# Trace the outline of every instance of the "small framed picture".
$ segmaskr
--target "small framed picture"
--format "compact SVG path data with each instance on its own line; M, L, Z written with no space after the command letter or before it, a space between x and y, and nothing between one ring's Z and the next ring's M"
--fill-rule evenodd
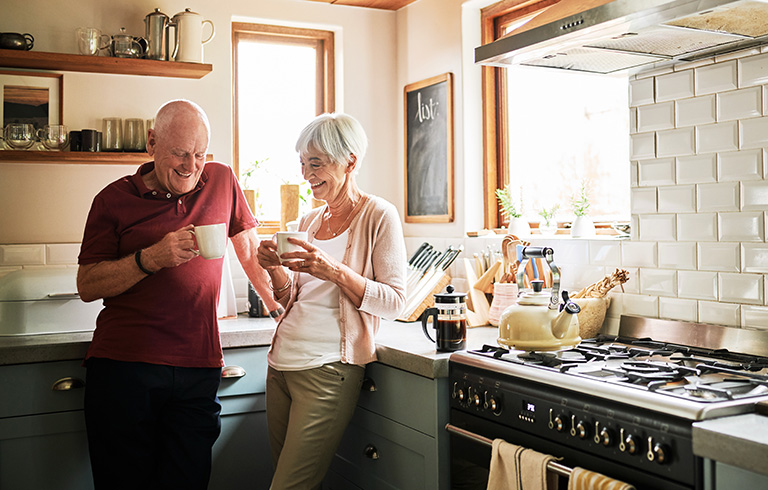
M63 85L63 75L54 73L13 71L0 71L0 96L2 100L0 107L0 123L4 127L12 123L26 123L33 124L36 130L46 125L61 124L63 117L63 105L62 101Z

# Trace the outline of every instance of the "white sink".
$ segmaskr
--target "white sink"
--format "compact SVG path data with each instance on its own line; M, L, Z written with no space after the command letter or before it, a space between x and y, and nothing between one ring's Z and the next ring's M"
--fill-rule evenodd
M24 269L12 272L0 278L0 336L7 336L94 331L96 319L103 306L101 300L90 303L83 302L77 294L76 281L77 268L67 268L65 269Z

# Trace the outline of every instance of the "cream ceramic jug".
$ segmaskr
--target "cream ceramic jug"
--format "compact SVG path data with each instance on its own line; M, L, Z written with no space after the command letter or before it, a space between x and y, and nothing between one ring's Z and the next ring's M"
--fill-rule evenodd
M174 61L203 63L203 45L209 42L213 39L215 33L212 21L208 20L203 20L201 15L192 11L188 8L183 12L178 13L172 17L171 25L175 27L175 45L173 57ZM210 34L207 38L203 39L203 28L204 24L209 24L211 30Z
M572 347L580 342L578 319L579 306L568 298L567 292L563 291L564 302L560 305L559 296L559 270L552 260L554 251L547 247L523 247L521 264L518 270L518 285L524 284L525 271L528 259L536 257L545 258L553 274L553 284L551 292L542 290L543 280L531 280L532 291L527 292L519 297L518 302L503 311L500 318L498 343L515 349L529 351L553 351Z

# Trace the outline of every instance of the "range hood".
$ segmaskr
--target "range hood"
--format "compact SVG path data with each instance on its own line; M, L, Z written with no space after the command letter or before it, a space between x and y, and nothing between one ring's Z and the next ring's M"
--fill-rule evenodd
M711 56L768 44L768 0L562 0L542 11L498 41L475 48L475 63L492 66L524 65L599 73L630 72L659 68L672 63L694 61Z

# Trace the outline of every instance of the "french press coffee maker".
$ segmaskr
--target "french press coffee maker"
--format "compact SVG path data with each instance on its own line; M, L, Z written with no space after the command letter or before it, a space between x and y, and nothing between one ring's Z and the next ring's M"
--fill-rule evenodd
M466 345L466 293L455 292L453 286L447 285L445 293L434 294L435 307L426 309L422 319L422 324L424 333L430 341L435 342L437 351L450 352L465 349ZM436 340L432 339L427 329L427 321L431 316L433 320L433 326L436 330Z

